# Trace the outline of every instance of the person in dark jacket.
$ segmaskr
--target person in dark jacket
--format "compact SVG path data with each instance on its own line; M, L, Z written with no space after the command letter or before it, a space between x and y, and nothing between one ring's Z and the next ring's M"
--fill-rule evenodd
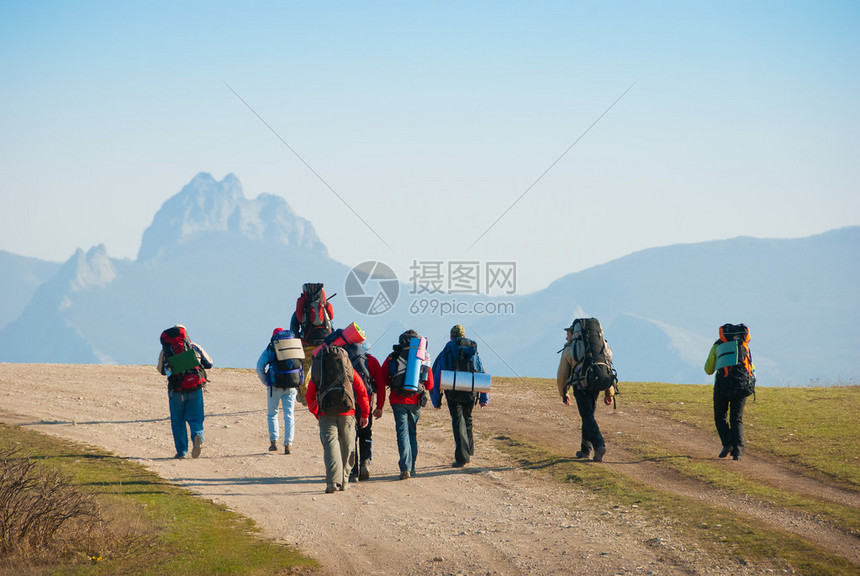
M706 374L710 375L715 374L713 402L715 425L722 444L722 450L717 457L724 458L731 454L734 460L739 460L745 451L745 440L743 414L749 390L739 390L732 386L730 375L752 382L753 388L755 383L755 370L748 347L749 337L749 330L742 324L735 326L728 324L720 327L720 338L712 346L704 367ZM735 354L730 362L722 358L718 359L718 347L729 342L736 343L735 351L740 350L741 354ZM730 328L737 329L737 333L728 332Z
M452 422L452 428L455 444L454 460L452 467L459 468L469 463L474 451L472 412L476 402L483 408L489 404L489 395L485 392L477 393L460 390L445 390L444 392ZM465 337L465 330L462 325L454 325L450 332L450 340L436 358L433 365L434 381L441 382L441 370L458 370L485 373L477 350L477 343ZM435 408L441 408L441 384L431 393L431 400Z
M576 452L576 458L589 458L594 450L593 461L601 462L606 451L604 439L597 423L595 415L599 391L591 391L584 388L579 378L581 363L575 360L572 349L573 336L576 324L576 320L566 329L566 342L562 350L559 366L557 372L557 387L564 405L570 405L570 392L571 388L581 419L581 443L580 450ZM611 404L615 392L615 387L611 386L605 391L604 403ZM604 341L608 358L612 360L612 353L608 343Z

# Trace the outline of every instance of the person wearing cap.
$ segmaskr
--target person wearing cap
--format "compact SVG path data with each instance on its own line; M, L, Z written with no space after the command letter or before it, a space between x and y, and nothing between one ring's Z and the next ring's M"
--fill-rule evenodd
M596 404L600 392L587 390L581 384L573 378L577 374L581 364L574 359L572 346L575 320L570 326L565 328L566 334L566 342L561 352L561 357L557 373L557 386L564 405L570 405L570 392L571 388L582 421L581 430L581 448L576 454L576 458L588 458L594 452L593 460L600 463L605 453L605 443L595 418ZM605 392L605 404L611 404L615 392L614 386L610 386ZM611 350L608 343L604 341L605 347L611 359Z
M267 389L267 414L269 438L270 444L268 450L273 452L278 450L277 441L280 435L278 417L281 406L283 406L284 432L283 438L284 454L291 454L293 448L294 428L294 408L298 393L298 387L282 387L277 385L275 367L276 357L274 348L271 341L261 354L256 365L256 372L259 379ZM296 337L292 331L278 327L273 330L272 338L282 332L281 337L290 338Z
M445 390L445 396L451 417L455 447L453 467L457 468L462 467L469 463L474 451L472 413L476 402L483 408L489 404L489 397L486 392L476 393L463 390ZM465 337L465 328L458 324L451 328L449 341L434 361L433 368L434 379L441 384L441 370L449 370L485 373L477 351L477 343ZM431 391L431 401L435 409L441 408L441 385Z

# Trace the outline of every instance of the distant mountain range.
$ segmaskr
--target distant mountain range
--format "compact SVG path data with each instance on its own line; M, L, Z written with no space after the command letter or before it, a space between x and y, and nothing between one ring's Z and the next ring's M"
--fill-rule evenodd
M430 339L431 352L442 349L451 324L464 324L469 336L477 340L487 371L500 375L554 377L566 327L575 316L598 316L614 351L616 367L622 380L704 383L710 381L701 368L720 324L744 322L751 327L751 344L760 385L856 384L860 362L860 302L856 288L860 279L860 227L846 228L807 238L782 240L743 238L649 249L561 278L543 290L527 295L481 300L513 305L515 314L445 316L415 313L415 298L402 283L398 298L387 313L367 316L352 308L357 275L344 287L351 268L331 259L310 222L294 213L284 198L265 194L248 201L236 176L229 175L219 182L202 172L162 206L145 232L136 260L110 258L103 246L77 251L64 265L0 252L0 362L151 364L156 361L160 331L178 322L187 326L192 337L207 349L219 366L252 367L276 325L287 327L303 282L324 282L333 299L336 327L355 321L366 331L374 355L385 356L401 331L412 327ZM379 286L371 278L367 285L369 298ZM471 304L479 299L457 296L456 302Z

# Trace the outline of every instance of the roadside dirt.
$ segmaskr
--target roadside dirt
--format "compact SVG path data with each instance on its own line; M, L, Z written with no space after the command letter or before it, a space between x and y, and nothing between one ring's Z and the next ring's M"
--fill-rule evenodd
M453 444L447 410L423 409L419 426L418 478L398 481L397 452L390 408L374 424L374 455L371 481L351 484L346 492L324 495L323 462L316 420L299 405L293 454L268 453L264 389L250 370L214 369L206 395L205 445L200 459L174 460L164 379L150 366L43 365L0 364L0 420L94 445L139 462L165 478L254 519L269 538L298 548L322 563L324 573L349 575L637 574L757 574L760 570L735 560L713 557L694 545L677 540L670 527L634 507L616 508L575 487L557 485L515 466L488 439L500 435L523 438L573 454L579 445L577 411L517 383L495 382L491 406L475 414L476 450L471 466L452 470ZM738 499L678 475L654 461L643 461L620 448L620 436L646 435L652 442L664 442L695 459L706 460L783 489L860 507L859 493L804 476L799 470L756 456L753 448L740 462L716 460L716 438L648 413L600 408L598 420L609 444L604 464L583 462L583 466L607 466L619 474L741 513L804 537L860 566L860 538L837 530L815 516L794 513L750 499Z

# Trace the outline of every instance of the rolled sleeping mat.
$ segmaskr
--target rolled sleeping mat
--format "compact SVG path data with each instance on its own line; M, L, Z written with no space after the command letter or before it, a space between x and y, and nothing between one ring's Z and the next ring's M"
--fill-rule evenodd
M362 343L367 339L362 329L354 322L339 332L341 333L329 342L328 339L322 344L313 350L314 358L325 344L344 347L348 344L358 344Z
M301 341L299 338L286 338L282 339L274 340L273 344L275 355L277 360L304 359L305 355L303 349Z
M425 337L414 338L413 336L410 340L407 356L407 363L404 384L404 390L411 392L417 393L419 389L419 379L422 365L427 359L427 341Z
M441 370L441 381L440 385L442 390L474 392L478 392L489 393L491 384L491 375L483 373L477 373L445 370Z

